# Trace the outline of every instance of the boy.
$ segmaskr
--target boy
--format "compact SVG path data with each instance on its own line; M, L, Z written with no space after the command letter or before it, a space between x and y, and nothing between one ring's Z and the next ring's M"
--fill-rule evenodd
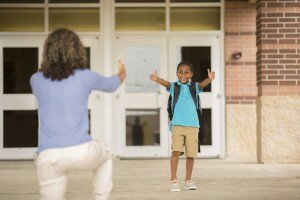
M172 152L170 164L171 164L171 191L181 191L177 179L177 169L180 152L182 152L185 146L186 162L186 169L185 190L196 190L197 188L195 182L191 181L192 169L193 171L194 158L197 157L198 151L198 139L199 123L196 106L193 100L190 92L189 85L191 85L191 79L193 75L193 67L191 63L186 61L183 61L178 64L176 74L178 78L177 84L180 86L180 91L179 96L174 109L173 117L171 122L172 140ZM150 79L166 87L166 88L171 95L174 96L174 86L175 82L171 83L163 79L158 77L156 72L150 75ZM196 84L196 94L198 95L206 86L210 84L215 77L215 72L211 72L208 68L208 77L201 82Z

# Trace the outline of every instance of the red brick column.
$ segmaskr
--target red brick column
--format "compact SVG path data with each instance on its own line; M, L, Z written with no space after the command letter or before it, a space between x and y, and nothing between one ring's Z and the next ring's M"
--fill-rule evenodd
M227 104L255 104L257 96L256 75L256 24L255 22L256 12L254 4L249 4L247 0L227 0L225 6L225 33L226 63L226 100ZM232 56L235 51L241 52L243 56L239 59L236 59Z
M257 30L257 82L258 90L257 113L257 148L258 162L267 163L300 163L300 81L300 4L299 0L258 0L256 4L257 16L256 22Z
M257 77L258 95L300 95L300 25L300 2L297 0L258 0L257 5Z
M256 161L257 157L256 121L256 102L257 96L256 73L256 9L255 4L249 4L249 0L225 0L225 38L226 60L226 141L227 159L250 162ZM233 57L233 53L237 51L243 53L239 59Z

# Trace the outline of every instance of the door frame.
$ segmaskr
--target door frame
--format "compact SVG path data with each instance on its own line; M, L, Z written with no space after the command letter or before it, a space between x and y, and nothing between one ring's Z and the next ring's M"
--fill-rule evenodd
M216 141L215 148L213 149L209 147L201 146L202 151L211 149L209 153L200 153L199 158L225 158L226 146L225 117L225 80L224 55L224 39L222 34L217 33L215 34L208 34L198 35L189 34L188 36L179 34L163 35L136 35L132 36L126 35L117 35L115 42L115 64L120 52L118 48L119 38L138 39L145 39L145 40L161 38L167 40L167 55L165 61L168 65L166 65L167 75L160 76L165 79L171 81L177 80L176 75L176 69L177 63L176 59L172 59L171 52L172 41L178 41L182 40L184 44L195 46L200 42L211 46L213 52L214 52L216 59L212 59L212 70L215 70L218 65L217 76L212 85L212 89L214 92L214 98L210 97L206 94L202 93L200 97L202 101L202 107L207 107L210 100L215 105L212 114L218 116L218 126L213 126L213 132L218 132L217 139L215 134L213 139L211 140ZM140 152L136 152L136 149L133 148L131 153L136 153L136 156L125 156L119 152L122 151L121 144L118 137L122 126L118 125L116 128L116 134L112 137L117 140L115 150L117 156L124 157L155 157L153 156L144 155ZM117 121L119 122L121 116L126 114L119 112L122 105L122 94L118 92L115 96L115 116ZM161 95L161 110L167 117L167 111L166 113L168 94L162 86ZM171 155L171 151L170 147L171 143L171 133L168 133L168 140L166 144L168 145L167 157ZM124 90L124 83L123 85L119 91ZM187 39L192 42L185 43ZM168 124L167 119L164 123ZM166 157L165 155L160 157Z
M224 93L224 82L223 75L224 77L222 42L223 41L220 35L203 35L201 36L191 36L187 37L177 36L171 37L169 40L169 58L170 62L169 69L169 79L173 81L177 81L176 72L176 67L179 62L178 57L176 50L177 46L211 46L211 71L216 71L216 79L212 83L212 90L211 94L207 93L200 93L201 104L202 108L211 108L212 122L212 145L201 145L201 153L197 154L201 158L225 158L225 130L222 125L223 121L225 121L225 113L223 109Z
M128 158L133 157L167 157L169 153L169 145L167 120L167 113L164 104L166 102L168 95L165 94L165 89L163 86L159 86L159 92L143 93L125 93L125 84L123 84L117 92L116 96L116 110L115 114L117 122L116 133L114 137L116 140L116 155L120 157ZM126 109L159 109L160 115L160 146L126 146ZM161 59L160 63L161 67L162 68L158 69L160 76L167 77L167 60L162 58L164 58L167 56L167 42L166 38L159 37L139 36L119 36L115 42L115 62L119 56L124 59L125 59L123 50L127 45L134 46L134 45L141 46L160 46L161 50ZM126 101L129 104L125 105ZM126 66L126 59L124 61ZM140 100L143 99L143 102Z
M34 152L37 149L33 147L13 148L4 148L3 146L4 134L3 130L4 126L4 121L3 110L37 110L37 104L35 98L33 94L4 94L3 75L3 47L38 47L38 66L40 66L41 62L43 46L44 36L1 36L0 43L0 74L2 74L0 77L0 92L1 90L0 104L1 108L0 109L0 159L32 159Z
M41 63L42 57L43 45L45 40L48 35L15 35L11 36L1 36L0 41L0 74L2 74L0 77L0 89L1 93L0 102L0 159L33 159L37 147L7 148L3 148L3 142L4 136L3 129L4 121L3 110L37 110L38 106L37 102L33 94L3 94L4 85L3 84L3 47L39 47L38 64L38 69ZM98 91L93 91L90 95L88 103L88 109L92 109L90 118L91 134L93 138L101 140L105 137L104 132L104 118L105 113L103 112L104 108L104 94ZM91 70L101 73L100 63L99 55L101 55L101 40L99 36L89 35L79 35L81 40L85 47L90 47L90 62Z

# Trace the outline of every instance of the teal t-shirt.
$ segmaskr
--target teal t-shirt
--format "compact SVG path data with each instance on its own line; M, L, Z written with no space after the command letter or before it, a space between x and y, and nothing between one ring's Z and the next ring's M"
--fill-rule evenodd
M197 113L196 106L193 100L190 92L189 85L191 85L191 82L184 84L177 80L177 84L181 86L180 88L180 92L174 111L173 118L171 122L171 126L175 125L180 126L184 126L195 127L199 128L199 121ZM174 82L172 82L169 90L168 91L171 95L173 99L174 96ZM200 84L196 83L196 95L199 95L200 91L199 85Z

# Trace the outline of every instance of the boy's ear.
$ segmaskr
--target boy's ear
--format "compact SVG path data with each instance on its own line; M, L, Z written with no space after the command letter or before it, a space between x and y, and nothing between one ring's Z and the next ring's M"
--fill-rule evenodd
M191 72L191 77L193 77L193 72Z

